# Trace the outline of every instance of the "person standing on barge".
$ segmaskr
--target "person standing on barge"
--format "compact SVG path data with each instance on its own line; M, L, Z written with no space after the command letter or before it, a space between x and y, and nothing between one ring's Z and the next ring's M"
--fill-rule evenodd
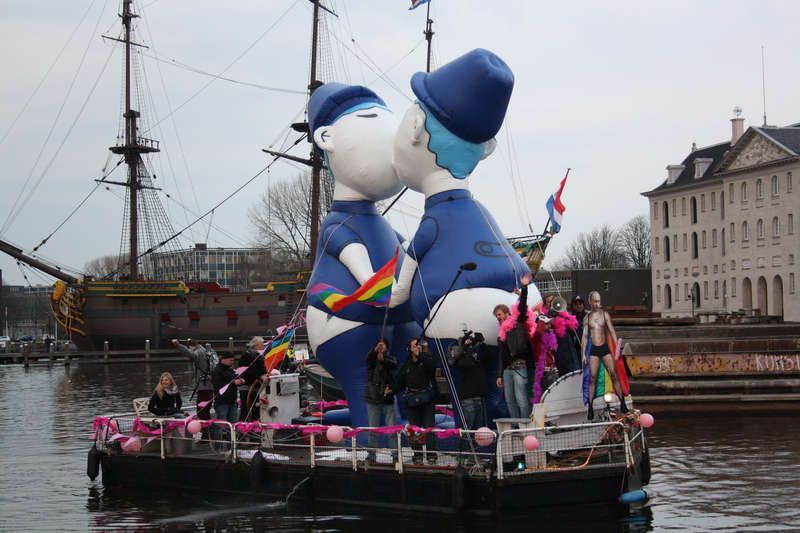
M589 302L591 309L585 319L581 344L583 357L583 364L585 369L588 360L590 376L588 382L588 397L588 411L587 416L590 421L594 419L593 403L598 373L602 362L612 381L614 390L619 398L621 412L628 412L623 391L616 368L613 351L615 351L618 340L609 314L601 307L601 298L599 292L594 291L589 294Z
M235 372L232 366L234 362L234 354L227 353L222 355L219 363L214 369L211 376L211 380L214 391L214 405L216 418L234 424L238 421L238 411L236 403L237 397L237 387L244 384L244 379L236 377Z
M199 419L206 420L210 419L211 406L214 395L211 383L211 373L217 364L218 360L215 352L210 349L210 345L206 348L199 344L196 340L190 339L187 341L187 345L181 344L177 339L173 339L172 343L178 351L187 356L194 366L195 380L195 385L191 397L196 396L197 405L207 401L203 408L197 408L197 416Z
M369 427L394 426L396 422L395 416L394 397L391 387L394 381L394 372L397 368L397 362L389 353L388 342L384 339L380 339L370 351L366 357L367 379L365 394L365 399L367 410L368 423ZM370 433L368 443L369 448L368 459L374 461L376 456L375 451L379 444L379 435L375 433Z
M534 313L527 305L528 291L528 286L532 278L531 274L525 274L520 280L521 288L518 302L512 306L511 312L500 325L499 336L499 342L500 356L498 362L498 369L496 381L497 387L503 389L507 406L511 418L526 418L530 415L531 407L529 399L529 371L533 371L533 339L536 329L536 319Z
M435 426L435 374L436 366L430 354L423 352L423 348L418 338L412 338L409 342L407 348L409 356L399 373L393 389L394 393L401 393L404 401L409 424L425 428L431 428ZM433 434L426 433L424 439L417 435L412 438L413 460L414 464L421 464L423 460L422 450L422 440L426 442L428 450L435 451L435 442ZM430 462L437 463L435 454Z
M240 404L239 421L248 421L254 419L258 419L257 397L257 389L251 393L251 390L257 382L256 388L267 379L264 358L265 341L263 337L259 336L255 336L249 341L245 353L239 358L238 367L243 369L239 377L243 379L244 383L238 387ZM248 398L256 398L255 401L248 401Z

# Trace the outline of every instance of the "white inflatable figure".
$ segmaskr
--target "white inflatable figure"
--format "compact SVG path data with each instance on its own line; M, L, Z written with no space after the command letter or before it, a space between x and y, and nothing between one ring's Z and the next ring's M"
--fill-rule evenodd
M364 391L366 380L365 355L379 339L385 310L357 302L333 314L312 288L319 284L331 285L346 294L352 293L393 257L401 243L398 235L376 209L375 202L391 197L402 189L392 166L392 151L397 122L394 116L377 95L366 87L327 83L316 90L309 101L309 124L316 148L322 151L325 164L335 179L334 202L320 229L315 265L309 282L307 324L310 345L316 356L342 387L348 399L353 425L367 425ZM395 357L404 361L406 341L419 332L406 303L390 310L388 325L384 334ZM400 247L400 262L405 254Z
M425 211L417 231L407 248L408 253L392 296L392 305L398 305L410 299L414 319L424 328L436 311L436 317L426 331L426 336L437 339L452 340L461 336L464 325L470 330L483 333L488 343L496 345L498 325L491 311L497 303L510 305L518 299L514 292L522 275L531 271L510 246L491 215L482 204L473 198L467 187L466 179L481 160L492 153L496 145L494 137L501 127L513 86L513 74L506 64L491 51L476 49L430 73L416 73L410 84L418 100L408 109L400 124L395 141L394 166L400 181L409 188L425 195ZM477 269L463 272L451 288L451 283L462 265L474 263ZM536 303L542 299L535 286L529 285L529 302Z

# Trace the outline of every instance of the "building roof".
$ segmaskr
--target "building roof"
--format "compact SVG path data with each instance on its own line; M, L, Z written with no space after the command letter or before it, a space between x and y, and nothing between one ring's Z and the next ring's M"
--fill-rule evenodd
M714 179L724 160L728 160L725 166L736 157L737 150L741 151L749 138L755 133L760 134L788 152L790 156L800 156L800 123L784 127L765 126L761 127L750 127L739 139L733 149L729 141L697 149L689 153L682 162L684 169L674 182L670 183L666 180L657 187L642 194L647 196L671 189L675 189L698 184ZM695 168L694 163L696 158L710 158L712 162L701 177L694 178Z
M800 127L793 126L791 127L768 127L754 128L786 149L790 151L794 155L800 154Z
M685 167L674 183L668 184L666 180L660 185L654 189L644 194L646 195L659 192L666 189L678 188L684 186L691 185L710 180L712 178L717 167L731 146L731 142L725 142L701 148L699 148L689 153L681 164ZM695 169L694 163L696 158L711 158L712 162L701 177L694 179Z

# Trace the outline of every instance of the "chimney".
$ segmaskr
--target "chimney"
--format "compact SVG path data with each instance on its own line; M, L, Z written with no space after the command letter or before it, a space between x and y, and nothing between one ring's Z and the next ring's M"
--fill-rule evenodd
M685 165L668 165L666 168L668 172L667 184L673 184L685 168Z
M713 160L712 158L695 158L694 163L694 178L697 179L703 177L710 165L712 164Z
M744 118L741 117L742 111L741 107L736 106L732 109L735 116L731 119L732 130L731 145L733 145L740 139L744 132Z

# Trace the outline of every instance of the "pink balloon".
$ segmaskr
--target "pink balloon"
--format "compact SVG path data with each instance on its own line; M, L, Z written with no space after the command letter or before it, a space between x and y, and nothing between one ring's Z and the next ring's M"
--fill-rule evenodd
M640 415L639 420L640 423L643 428L649 428L653 426L655 421L653 415L648 413L644 413Z
M523 440L523 446L526 451L535 451L539 446L539 442L537 438L533 435L527 435Z
M187 431L191 434L195 434L201 432L202 428L202 423L198 420L193 420L188 423L186 427Z
M129 453L137 453L141 451L141 440L135 437L131 437L126 440L122 445L122 451Z
M343 431L341 427L337 426L329 426L326 432L326 437L329 442L333 443L337 443L342 441L343 437Z
M475 436L475 440L478 445L482 447L488 446L492 444L494 440L495 436L493 431L487 427L481 427L476 431Z

